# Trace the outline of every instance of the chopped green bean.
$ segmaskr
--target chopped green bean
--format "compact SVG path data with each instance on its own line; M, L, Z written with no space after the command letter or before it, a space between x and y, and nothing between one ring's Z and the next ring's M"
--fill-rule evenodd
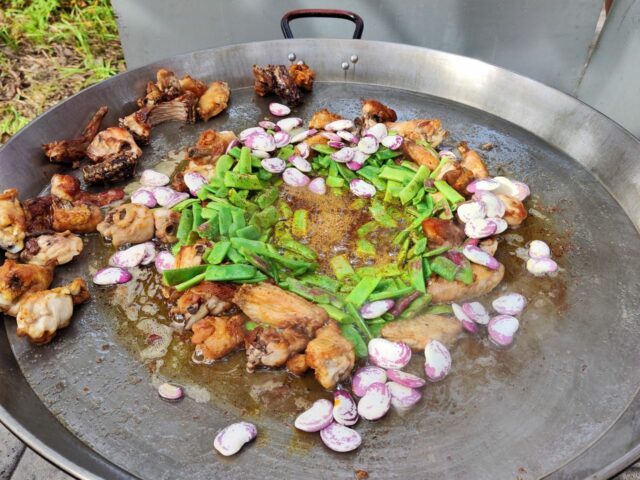
M357 358L365 358L368 356L368 352L367 345L360 334L353 325L349 324L344 324L340 326L342 334L354 347L355 353Z
M273 205L278 198L279 194L278 189L274 187L270 187L262 192L255 200L255 203L261 208L259 209L264 209L269 206Z
M198 275L197 275L190 279L177 285L174 287L176 291L181 292L198 284L205 279L205 277L206 273L202 273Z
M226 172L230 170L235 162L234 158L229 155L222 155L217 159L215 167L215 176L219 179L223 179Z
M328 187L335 188L340 188L344 186L345 184L344 179L336 176L328 176L326 179L326 184Z
M253 277L257 271L256 267L252 265L240 264L234 264L232 265L217 265L208 267L205 273L205 279L209 281L226 281L247 279Z
M192 198L188 198L180 202L171 208L173 210L179 212L196 203L200 200Z
M249 225L244 227L243 227L236 230L236 236L252 240L259 240L261 235L260 230L254 225Z
M294 211L293 215L291 231L294 236L300 238L306 237L308 234L308 226L309 212L303 209L299 209Z
M412 258L416 256L419 256L423 254L426 248L427 243L427 239L424 237L422 237L412 246L408 253L408 258Z
M264 188L258 177L255 175L235 172L231 171L227 171L224 175L224 183L225 187L229 187L247 190L260 190L264 189Z
M452 281L454 280L457 272L457 267L455 263L449 259L442 256L439 256L430 261L430 265L431 269L434 273L447 280Z
M216 243L207 256L206 261L210 264L216 265L222 262L226 256L231 244L229 241L221 241Z
M291 238L285 238L280 241L280 245L284 248L299 255L308 260L317 260L318 256L316 252L308 246L301 243Z
M401 319L409 318L416 315L428 305L431 301L432 296L430 294L426 294L414 300L411 304L399 317Z
M429 169L425 166L421 165L409 183L402 189L398 195L398 197L403 205L408 204L418 192L419 190L424 188L424 180L428 177L429 173Z
M178 226L176 236L179 241L184 243L189 234L193 227L193 213L190 208L185 210L181 213L181 217Z
M339 255L332 258L329 263L335 275L338 280L342 280L347 277L352 275L355 273L349 261L345 255Z
M329 155L337 151L336 150L336 149L324 144L313 144L315 145L311 145L311 149L320 153L327 155Z
M370 242L364 239L358 239L356 246L356 255L362 258L375 258L377 254L375 246Z
M199 265L199 266L175 269L169 269L163 271L163 280L166 285L171 286L177 285L189 280L194 277L202 273L207 269L207 265Z
M386 209L382 203L376 200L373 200L369 210L372 216L377 222L386 227L391 228L397 228L397 222L388 214Z
M412 286L417 290L423 293L426 293L426 288L423 269L423 265L422 258L418 257L413 260L409 263L409 268Z
M319 306L325 310L329 316L331 318L335 320L341 324L348 324L353 322L353 320L347 313L340 309L332 305L328 304L320 304Z
M415 173L406 169L398 168L397 167L385 166L379 173L380 178L393 181L401 184L410 182L413 177L414 177Z
M370 340L374 337L373 336L368 326L364 320L361 316L356 306L351 303L346 302L347 311L351 316L354 320L355 323L364 335L368 342Z
M362 306L366 301L369 296L374 291L381 279L380 277L364 277L355 287L351 292L346 298L346 301L352 304L358 308Z
M334 293L338 292L341 285L338 281L328 276L319 274L307 274L300 278L300 282L301 281L306 284L319 287Z
M232 218L231 207L224 205L220 207L218 219L219 223L219 229L220 235L227 235L229 232L229 228L232 222Z
M263 210L254 214L253 219L255 223L260 229L265 230L274 225L279 221L279 215L277 209L272 205Z
M376 221L371 221L364 224L360 227L359 227L357 231L357 235L360 237L364 237L370 233L371 233L381 227L381 225Z
M369 301L375 301L387 299L391 299L403 297L408 295L414 292L416 290L412 287L405 287L395 290L389 290L373 293L369 296Z
M470 263L466 258L462 266L458 268L458 271L456 272L455 279L467 285L473 284L473 271Z
M450 250L451 247L447 246L442 246L429 251L428 251L423 254L424 257L431 257L439 255L446 252L446 251Z
M251 174L251 151L248 147L244 146L241 149L240 156L236 165L233 169L233 171L242 174ZM231 184L226 186L232 186Z
M444 196L451 204L457 204L465 201L465 198L452 187L444 180L436 180L434 183L436 187Z

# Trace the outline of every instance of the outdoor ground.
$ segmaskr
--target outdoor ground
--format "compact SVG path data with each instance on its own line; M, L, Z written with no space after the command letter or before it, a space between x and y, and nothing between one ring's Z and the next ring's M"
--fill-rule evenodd
M0 0L0 144L4 143L21 128L38 115L61 100L90 85L122 71L125 67L116 24L109 0Z

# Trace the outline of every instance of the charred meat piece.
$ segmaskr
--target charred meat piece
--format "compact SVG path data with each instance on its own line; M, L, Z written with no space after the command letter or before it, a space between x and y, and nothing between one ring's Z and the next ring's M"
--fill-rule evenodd
M26 200L23 205L26 223L26 236L35 236L52 233L53 229L52 223L53 219L52 206L52 195L47 195Z
M152 210L154 218L155 232L155 236L160 242L172 244L177 241L176 233L180 218L180 213L174 211L166 208L156 208Z
M426 237L427 237L430 248L434 248L444 246L448 246L452 247L461 245L465 238L464 230L452 221L444 220L436 218L427 218L422 222L422 227Z
M188 165L187 170L197 165L209 164L213 163L225 152L227 147L237 137L232 131L222 131L220 132L210 129L202 132L196 144L188 149Z
M303 327L299 326L280 329L269 327L258 327L248 333L245 338L245 344L247 359L247 371L251 373L257 368L261 366L273 368L283 366L293 356L303 351L306 347L309 341L309 337Z
M151 210L142 205L128 203L114 208L109 211L102 222L97 225L98 232L106 239L110 239L113 245L117 248L125 244L135 244L144 242L152 239L155 231L154 224L154 218Z
M52 281L54 268L50 265L45 267L37 265L27 264L20 264L10 259L6 259L4 263L0 268L0 311L12 316L17 315L19 303L24 295L44 290L48 288Z
M76 233L86 233L95 232L97 226L102 220L102 215L99 208L95 205L76 200L71 202L53 197L52 206L52 226L54 231L61 232L70 231Z
M402 151L409 159L420 165L424 165L432 171L436 169L439 163L439 159L433 154L431 150L422 145L421 145L410 139L405 138L402 144Z
M95 193L84 191L80 191L80 192L75 199L84 203L89 203L100 207L108 205L124 198L124 190L115 188L116 189L110 189Z
M498 270L491 270L485 267L475 264L471 264L473 275L473 283L468 285L459 281L449 281L439 277L432 277L428 282L427 292L432 295L432 301L435 303L445 303L456 302L478 297L490 292L502 281L505 271L504 266L501 264Z
M344 118L340 115L334 113L325 108L321 110L314 113L309 123L309 128L312 129L322 130L328 124L334 121Z
M204 255L209 247L211 247L211 243L205 239L199 239L194 244L182 246L176 256L176 264L175 268L183 268L197 266L202 264Z
M170 310L169 317L175 324L183 326L188 330L197 322L207 316L213 316L220 315L233 307L232 299L234 294L238 287L234 284L205 281L185 291L177 301L176 306Z
M312 91L315 77L315 73L308 65L304 64L291 64L289 67L289 73L296 85L300 88L306 91Z
M389 322L383 328L381 332L383 337L395 342L403 342L410 346L413 351L423 351L427 343L431 340L436 340L441 342L450 347L462 331L461 322L454 318L438 315L426 314L414 318Z
M84 166L82 170L84 181L89 184L115 183L124 180L133 176L138 161L134 158L126 156L122 156L111 160L91 165Z
M302 93L289 73L284 65L268 65L264 67L253 65L253 73L255 80L254 89L258 95L265 96L270 93L273 93L282 99L286 104L295 105L301 103L302 99Z
M103 118L109 109L105 106L101 106L84 129L80 137L68 140L61 140L42 145L44 151L50 162L55 163L70 163L75 169L79 164L80 160L84 157L87 148L98 132Z
M502 201L505 206L505 214L503 218L509 226L514 227L520 226L527 217L528 213L522 202L515 198L502 194L497 194L498 198Z
M149 120L150 114L154 107L152 106L145 106L129 115L119 119L119 126L128 130L133 136L136 142L144 145L148 143L150 139L152 125Z
M80 182L77 178L70 175L54 174L52 177L50 182L51 186L51 194L56 198L70 202L76 199L81 190L81 186Z
M466 188L468 184L472 182L474 179L473 173L469 170L462 166L457 162L452 161L447 166L447 168L443 168L440 173L436 178L445 180L448 184L461 194L467 194Z
M330 389L335 387L337 383L348 378L355 364L355 351L353 346L342 334L336 322L332 320L317 331L316 337L307 345L306 352L306 362L315 372L315 376L318 382L325 388Z
M83 249L83 243L81 238L68 231L62 233L58 233L51 235L42 235L36 238L32 238L28 239L23 250L20 254L20 260L27 263L44 266L47 265L60 265L68 263L75 257L81 253Z
M68 285L61 287L27 294L21 302L16 318L17 322L17 336L27 336L31 342L40 345L50 342L54 337L57 331L68 326L73 314L73 307L86 301L90 298L86 282L81 278L76 278Z
M16 253L22 250L24 246L24 240L26 233L26 220L23 208L18 198L18 191L15 189L9 189L4 191L0 195L0 247L5 250L11 253Z
M182 94L182 90L181 83L172 71L163 68L158 70L156 77L156 83L148 82L145 96L137 101L138 107L150 106L164 101L168 101Z
M203 95L199 98L197 110L199 115L202 120L207 121L211 118L215 117L227 108L231 92L227 83L219 81L216 81L211 83Z
M478 179L489 177L489 172L481 156L476 151L469 148L466 142L462 142L458 145L458 149L461 154L461 165L472 172L475 178Z
M118 127L110 127L97 134L87 149L86 154L94 163L109 161L124 157L130 158L135 160L142 155L142 150L138 147L129 131L124 128Z
M295 375L301 376L308 370L309 366L306 360L306 355L302 353L291 356L286 363L286 367L289 372Z
M185 123L195 123L196 119L196 107L198 104L198 98L191 91L186 93L170 101L160 103L155 105L148 117L148 123L152 127L165 122L174 121Z
M371 99L362 99L362 105L361 116L357 118L355 122L359 129L366 129L378 123L394 122L398 119L395 111L378 101Z
M449 133L442 128L440 119L420 119L414 120L390 123L387 124L388 129L395 131L402 136L415 142L426 141L433 147L437 147Z
M206 84L202 81L193 79L190 75L185 75L179 82L183 93L190 92L198 98L204 94L207 88Z
M241 314L228 317L222 317L208 316L200 320L193 325L193 335L191 339L192 343L196 345L195 352L195 358L201 358L205 363L217 360L242 347L244 342L245 330L244 324L245 320Z

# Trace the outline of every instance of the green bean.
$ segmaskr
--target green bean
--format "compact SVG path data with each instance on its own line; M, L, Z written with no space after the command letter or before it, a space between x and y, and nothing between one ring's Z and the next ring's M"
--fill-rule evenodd
M241 149L240 156L236 165L233 169L233 171L242 174L251 174L251 150L247 147L243 146Z
M406 296L414 292L416 290L412 287L406 287L395 290L388 290L375 293L372 293L369 298L370 302L381 300L398 298Z
M338 280L342 280L347 277L352 275L355 273L349 261L345 255L339 255L332 258L329 263L335 275Z
M207 256L206 259L207 262L214 265L219 264L224 260L231 245L230 241L221 241L216 243Z
M401 183L395 181L389 180L387 182L384 199L385 203L390 203L394 201L394 200L399 194L403 187Z
M307 246L291 238L285 238L280 241L280 245L284 248L290 251L298 254L304 258L308 260L317 260L318 256L314 250Z
M372 266L362 267L358 268L356 274L362 277L367 276L379 276L383 278L399 276L402 272L396 263L390 263L385 265L379 266Z
M240 157L241 151L240 147L236 146L235 145L227 154L237 159L238 158Z
M231 282L236 283L246 284L255 283L260 283L265 281L269 278L264 274L258 271L255 275L247 279L231 280Z
M278 198L279 194L278 189L274 187L270 187L264 191L255 199L255 203L261 208L259 209L264 209L269 206L273 205Z
M219 209L219 215L218 219L219 223L219 229L220 235L227 235L229 232L229 228L232 222L232 218L231 207L224 205Z
M198 203L198 199L190 198L189 198L180 202L171 208L173 210L179 212L196 203Z
M346 298L346 301L352 304L357 308L361 307L376 288L381 279L380 277L364 277L355 287Z
M224 175L224 183L225 187L236 188L246 190L260 190L264 189L264 187L256 175L235 172L231 171L227 171Z
M390 216L382 203L376 200L373 200L369 210L372 216L377 222L386 227L391 228L397 228L397 222Z
M381 227L381 226L378 222L374 221L371 221L364 224L360 227L359 227L357 231L357 235L360 237L365 237L365 236Z
M452 187L444 180L436 180L434 183L436 188L440 191L449 202L454 205L465 201L465 198Z
M385 166L379 173L379 177L384 179L389 180L402 184L410 182L414 175L414 171L409 171L405 169L394 167L389 166Z
M193 213L191 209L186 209L181 213L181 217L178 226L176 236L179 242L183 242L187 237L193 226Z
M368 356L368 352L367 345L360 334L353 325L348 324L340 325L342 334L354 347L355 353L357 358L365 358Z
M258 210L259 208L256 204L246 199L246 196L241 193L243 192L247 192L246 190L238 191L234 189L229 189L228 194L228 198L230 203L235 206L242 209L247 211L248 213L252 213Z
M410 170L414 172L417 172L419 168L419 165L411 161L404 160L399 164L404 168Z
M286 146L280 149L277 156L281 159L287 161L290 156L294 154L296 148L291 145Z
M290 207L286 202L279 202L278 205L278 210L280 214L281 217L287 219L291 218L293 216L293 212Z
M179 284L174 287L176 291L181 292L198 284L205 279L205 273L202 273L184 282Z
M319 306L325 310L329 316L331 318L335 320L341 324L348 324L353 322L353 319L344 311L329 304L320 304Z
M468 260L465 259L462 267L459 267L457 273L456 271L455 279L467 285L473 284L473 271L470 264Z
M308 274L300 278L299 280L308 285L315 286L325 289L334 293L338 292L341 285L338 281L328 276L319 274Z
M246 259L239 251L232 247L230 247L227 253L227 257L232 263L237 264L242 264L246 263Z
M422 293L426 293L426 288L424 275L422 258L418 257L409 263L409 270L411 279L411 283L414 288Z
M412 258L416 256L420 256L425 251L427 243L427 239L424 237L422 237L412 246L408 253L408 258Z
M261 235L260 230L254 225L249 225L244 227L243 227L236 230L236 236L252 240L259 240Z
M163 270L163 280L166 285L171 286L177 285L189 280L194 277L202 273L207 269L207 265L198 265L200 266Z
M337 298L334 294L318 287L310 287L305 285L301 282L291 277L287 279L286 285L288 290L316 303L325 304L342 305L343 302Z
M365 336L368 342L373 338L372 334L368 326L364 320L361 316L358 310L354 305L350 303L346 303L347 312L351 315L355 323L361 331Z
M398 197L403 205L405 205L415 197L419 190L424 188L424 180L428 177L429 173L429 169L425 166L421 165L409 183L402 189L398 195Z
M431 301L432 296L429 294L425 294L413 301L407 309L402 312L399 317L401 319L409 318L419 313L422 309L428 305Z
M280 219L277 209L272 205L259 212L256 212L253 216L253 221L260 229L264 230L276 224Z
M308 226L309 212L303 209L299 209L294 211L293 215L291 231L294 236L300 238L306 237L308 234Z
M356 174L351 170L346 167L346 166L342 164L336 163L337 168L340 175L344 178L346 182L350 182L352 180L356 178Z
M229 155L222 155L217 159L215 167L215 174L216 178L222 180L226 172L229 171L235 162L234 158Z
M343 178L335 176L328 176L326 179L326 184L328 187L335 188L340 188L344 186L345 184Z
M428 251L423 254L424 257L431 257L439 255L446 252L446 251L450 250L451 247L447 246L442 246L429 251Z
M356 255L362 258L375 258L377 253L376 254L376 249L374 245L370 242L364 239L358 239L356 246Z
M376 152L375 157L380 160L386 160L394 158L403 155L402 151L395 151L390 149L386 147L380 147L378 151Z
M313 144L315 145L311 145L311 149L318 152L326 155L330 155L336 151L336 149L324 144Z
M232 265L220 265L208 267L205 273L205 279L209 281L225 281L249 279L255 275L257 271L256 267L252 265L240 264L234 264Z
M442 256L439 256L430 261L430 266L432 271L441 277L449 281L453 281L455 278L457 270L456 264L452 261Z
M250 321L247 321L244 325L246 331L251 331L258 327L258 324L254 322Z
M232 215L232 222L236 225L236 229L245 227L246 225L244 214L245 213L241 210L237 209L233 209L231 213Z
M405 262L407 258L409 248L410 240L409 238L406 238L402 244L402 245L398 253L396 263L400 266L404 265Z
M448 314L452 314L453 312L452 307L449 305L435 305L425 310L425 314L439 315Z

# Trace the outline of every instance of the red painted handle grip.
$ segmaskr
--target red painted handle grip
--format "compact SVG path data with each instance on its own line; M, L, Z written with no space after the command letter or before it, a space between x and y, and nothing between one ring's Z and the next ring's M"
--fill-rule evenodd
M290 26L290 22L295 19L300 18L314 17L321 18L339 18L352 21L355 25L353 39L361 39L364 27L363 19L357 14L351 11L330 9L299 9L290 11L284 14L281 20L281 27L284 37L288 39L294 38Z

